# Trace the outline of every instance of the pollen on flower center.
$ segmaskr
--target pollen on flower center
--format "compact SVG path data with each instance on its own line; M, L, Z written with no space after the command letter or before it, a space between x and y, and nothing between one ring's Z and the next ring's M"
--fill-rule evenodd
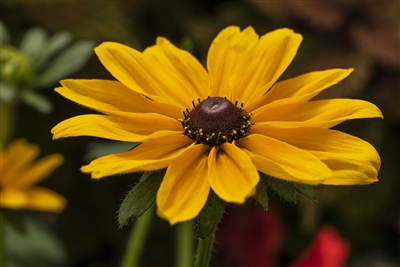
M193 100L193 108L190 112L187 108L183 113L185 118L180 120L184 129L184 134L196 142L211 146L218 146L226 142L230 143L246 136L249 134L251 114L247 113L243 108L243 104L239 107L237 106L237 102L234 104L225 98L219 97L212 97L200 102L196 105Z

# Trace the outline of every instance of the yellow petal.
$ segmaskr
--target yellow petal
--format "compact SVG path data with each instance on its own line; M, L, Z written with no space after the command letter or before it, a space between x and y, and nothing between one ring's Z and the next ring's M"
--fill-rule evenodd
M167 167L173 159L174 159L188 147L193 141L179 132L165 132L164 135L150 139L131 150L127 152L104 156L92 161L89 165L84 166L80 169L86 173L91 173L93 178L100 178L112 175L142 171L158 170Z
M227 202L243 204L247 198L255 193L255 188L260 179L257 169L252 162L249 156L238 147L229 143L222 144L219 149L213 146L208 159L208 164L209 168L208 175L210 186L219 197Z
M227 96L233 103L238 99L248 104L251 98L256 99L264 94L280 76L294 58L302 38L300 34L294 34L292 30L286 29L280 29L266 34L259 39L257 35L252 27L248 27L241 32L238 27L232 26L221 31L214 40L208 53L207 64L212 81L211 96Z
M319 184L331 177L332 173L330 169L320 160L309 152L273 138L258 134L251 134L245 139L240 139L240 146L244 148L257 168L259 170L273 177L295 182L310 184Z
M130 142L142 142L148 139L150 135L159 131L182 131L182 126L177 120L158 114L147 113L143 114L137 113L133 113L126 117L107 116L94 114L77 116L63 121L55 126L51 131L54 139L77 136L91 136L104 138L114 140Z
M255 52L254 50L258 41L258 36L252 27L247 28L241 32L239 27L235 26L231 26L222 30L213 41L208 52L207 63L208 70L211 78L211 96L226 96L231 100L239 93L234 93L233 90L240 90L235 88L236 84L233 84L231 80L233 76L238 74L239 65L244 61L255 60ZM240 77L243 77L243 73L241 73Z
M54 212L58 212L58 213L63 211L67 203L66 199L64 197L57 193L48 189L41 187L33 187L26 190L28 200L26 208L29 209L34 210Z
M210 81L208 74L205 69L197 59L185 50L179 49L168 40L162 37L158 37L154 46L148 48L143 52L144 56L150 60L157 62L175 74L183 84L187 90L193 91L193 96L196 96L203 100L209 95Z
M19 210L20 209L26 209L42 211L61 212L64 208L66 204L66 201L64 197L48 189L41 187L35 187L24 189L13 187L5 187L0 190L0 206L6 208Z
M378 154L374 148L366 141L339 131L326 129L312 128L282 128L270 125L254 127L254 132L267 135L300 148L308 151L317 157L329 167L332 171L333 175L324 181L323 184L348 185L367 184L377 181L377 177L381 162Z
M302 36L293 32L292 30L283 28L273 31L266 34L261 37L259 43L256 56L253 60L249 69L247 66L242 65L242 71L246 71L246 75L252 76L251 81L244 90L240 99L249 104L254 101L257 100L268 91L271 87L279 78L290 64L295 56L302 40Z
M9 144L7 148L2 153L2 164L0 184L3 185L12 185L31 165L34 160L40 152L39 146L32 144L28 143L25 139L18 139Z
M194 92L187 88L185 86L176 75L175 73L157 62L146 58L143 54L136 50L127 46L118 43L106 42L95 48L95 51L102 63L114 77L128 87L137 92L152 98L152 96L161 96L180 106L183 108L190 105L192 99L196 99Z
M14 209L22 209L26 207L27 205L28 199L24 189L16 188L9 186L11 187L6 187L0 188L0 206L5 208Z
M293 33L293 31L288 29L281 29L265 34L259 39L257 35L252 27L248 27L241 32L239 28L235 26L230 26L220 32L213 42L208 53L207 64L212 81L211 96L227 96L233 103L237 99L246 103L253 97L256 99L264 94L280 76L290 63L295 55L302 39L301 35Z
M73 79L60 81L63 87L56 88L56 91L63 96L79 104L96 110L106 114L117 114L121 112L146 113L158 113L175 118L179 118L182 113L182 108L168 103L160 103L153 101L134 91L117 81L101 80L71 80Z
M252 118L256 122L267 122L279 126L286 127L318 127L329 128L347 120L365 118L382 118L382 113L375 105L367 101L352 99L330 99L326 100L320 100L305 102L284 104L284 101L278 101L265 106L255 111ZM278 102L282 104L278 106Z
M301 102L310 100L324 90L336 84L350 75L353 69L330 69L328 70L311 72L301 75L300 76L282 81L275 84L268 93L257 99L248 106L246 108L251 111L275 101L282 99L291 98L293 102ZM290 103L289 101L285 103Z
M168 168L164 178L158 191L156 200L158 209L158 214L169 221L171 225L181 222L189 220L197 216L206 203L210 188L207 177L208 171L207 163L208 147L203 145L196 145L191 147L184 152L173 161Z
M13 186L20 187L26 187L38 182L44 179L58 167L62 164L64 160L62 154L53 154L43 158L36 162L28 169L23 173L13 182Z

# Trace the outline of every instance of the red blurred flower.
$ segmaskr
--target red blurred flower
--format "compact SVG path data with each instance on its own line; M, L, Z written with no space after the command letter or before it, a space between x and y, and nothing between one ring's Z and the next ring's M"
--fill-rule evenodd
M320 229L315 238L313 242L301 255L291 266L294 267L338 267L345 266L346 261L350 253L351 247L349 242L341 237L336 229L330 226L325 226Z
M248 214L249 209L245 210L231 206L227 211L229 215L220 226L220 230L218 233L217 240L220 245L219 251L224 259L223 265L230 266L266 267L273 266L278 266L285 233L282 220L277 209L271 208L266 212L260 208L255 208ZM313 241L289 267L343 267L350 253L351 247L348 241L342 238L336 229L331 226L323 226L317 233Z

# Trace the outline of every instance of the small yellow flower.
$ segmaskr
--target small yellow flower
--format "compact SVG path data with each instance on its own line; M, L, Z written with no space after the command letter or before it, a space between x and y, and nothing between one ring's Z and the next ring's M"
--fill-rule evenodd
M36 162L33 162L38 155L40 151L38 146L29 143L25 140L19 139L9 144L7 148L3 150L0 145L0 172L1 176L0 183L0 206L5 208L16 209L27 209L43 211L60 212L64 209L66 202L64 197L48 189L38 186L33 186L33 184L38 182L45 178L56 168L63 163L63 157L59 154L53 154L45 157Z
M78 136L92 136L128 142L142 142L139 146L128 152L101 157L82 167L82 171L96 178L119 174L168 168L157 194L158 213L172 224L196 217L204 206L211 188L222 199L227 202L240 204L255 193L255 188L260 179L258 171L283 180L314 185L321 184L345 185L368 184L377 181L377 173L380 167L380 156L370 144L360 139L330 128L346 120L361 118L383 117L380 111L375 105L365 101L346 99L312 100L317 94L347 77L353 69L333 69L308 73L295 78L276 82L294 58L303 37L289 29L279 29L259 37L251 26L242 31L234 25L221 31L212 43L208 53L207 70L188 52L177 48L166 39L159 36L155 45L141 52L118 43L108 42L101 44L95 50L101 62L117 80L64 80L56 91L66 98L105 114L81 115L61 122L51 130L55 138Z

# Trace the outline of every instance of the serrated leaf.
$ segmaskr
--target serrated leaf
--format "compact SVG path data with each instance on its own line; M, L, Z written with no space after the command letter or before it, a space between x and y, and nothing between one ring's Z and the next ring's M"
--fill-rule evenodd
M284 180L271 177L263 173L259 173L261 178L267 186L269 188L279 195L283 200L287 201L292 204L296 204L297 202L296 189L293 183Z
M210 191L209 195L205 205L198 216L197 223L198 221L198 233L201 238L206 238L212 234L221 220L225 211L225 207L226 203L222 200L211 190Z
M41 113L47 114L51 112L52 108L52 103L46 98L42 96L34 91L30 90L24 90L20 95L21 99L27 104L31 106Z
M153 175L153 172L144 172L142 175L141 179L140 177L140 182L146 180L149 176Z
M293 183L294 186L297 192L298 192L305 196L311 200L316 201L316 193L313 187L309 185L297 183Z
M95 46L95 43L91 41L81 41L74 44L67 49L59 56L53 61L50 64L38 77L34 84L37 87L45 87L49 86L70 75L74 72L81 68L86 62L93 54L93 50Z
M268 209L268 197L264 183L261 179L260 181L256 187L256 193L254 197L259 204L266 210Z
M142 215L155 201L157 192L159 188L165 174L165 169L160 171L154 171L149 174L145 172L142 177L143 179L136 186L131 189L123 201L118 212L118 222L120 227L127 225L130 221L135 219Z

